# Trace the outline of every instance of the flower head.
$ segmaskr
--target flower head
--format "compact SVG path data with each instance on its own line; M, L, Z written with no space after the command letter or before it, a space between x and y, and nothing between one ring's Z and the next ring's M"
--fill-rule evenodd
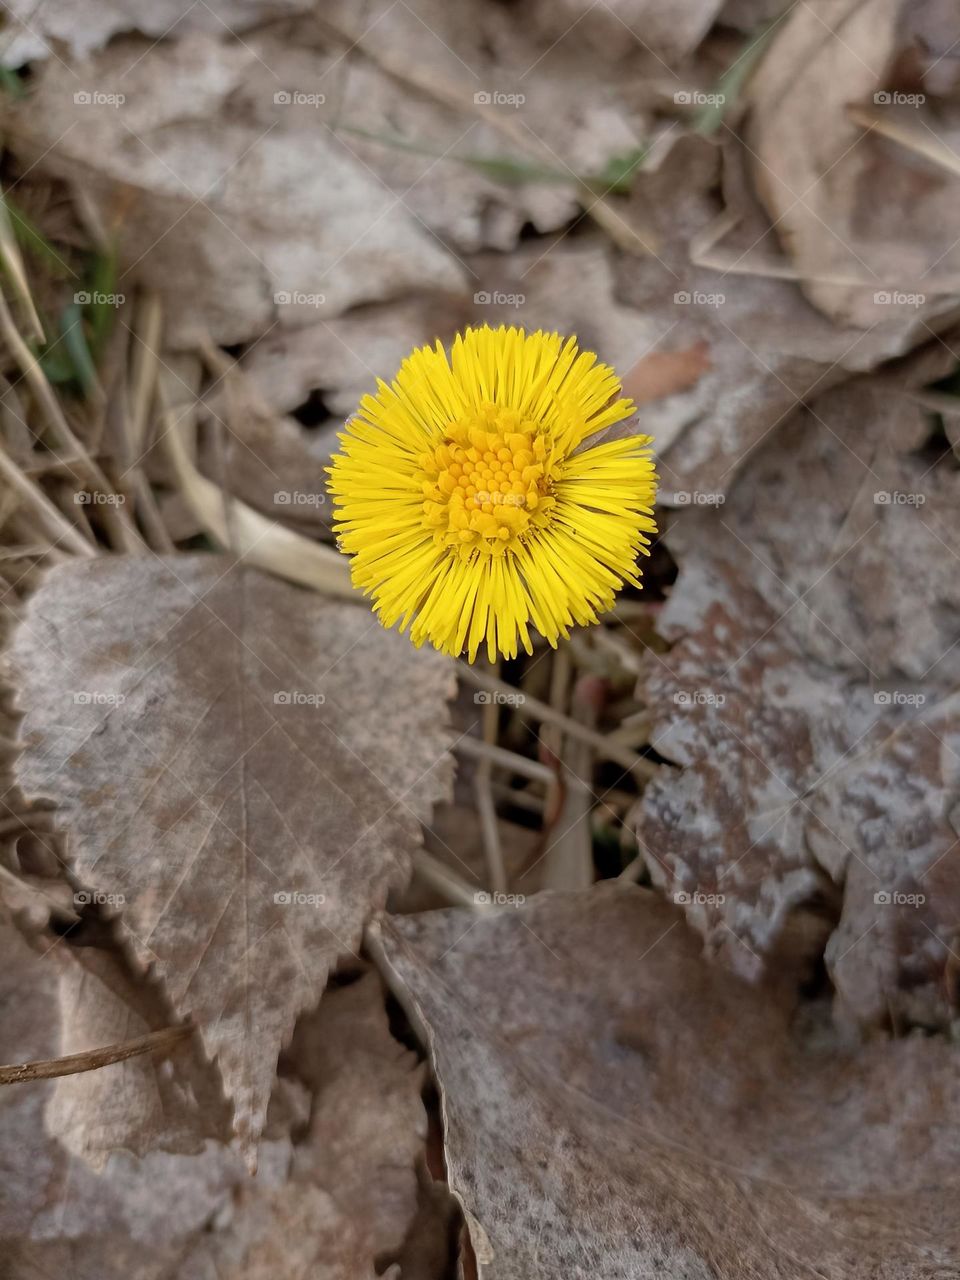
M441 345L419 348L404 361L394 381L362 399L358 415L348 423L330 471L339 546L351 557L352 582L373 598L382 624L407 630L418 647L425 640L456 657L466 648L471 663L485 641L489 658L516 656L520 643L529 654L531 625L554 646L573 624L595 623L625 582L640 586L637 554L648 554L656 481L646 435L591 441L635 411L613 370L561 335L485 326L456 336L449 358Z

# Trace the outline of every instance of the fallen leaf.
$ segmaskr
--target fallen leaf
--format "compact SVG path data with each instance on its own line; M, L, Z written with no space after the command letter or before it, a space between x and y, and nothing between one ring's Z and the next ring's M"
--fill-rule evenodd
M955 1053L945 1042L918 1038L846 1050L825 1029L807 1034L786 1001L705 963L677 911L647 891L606 885L584 893L542 893L522 907L477 915L455 910L381 920L372 938L389 979L424 1031L442 1093L448 1178L465 1211L479 1277L508 1280L548 1274L586 1280L655 1276L670 1280L741 1280L745 1277L808 1280L812 1268L833 1280L907 1280L960 1274L960 1239L952 1215L960 1141Z
M0 1090L0 1170L7 1179L0 1220L5 1275L41 1280L57 1273L84 1280L155 1280L176 1275L198 1280L222 1280L226 1277L324 1277L328 1280L373 1280L387 1258L399 1255L418 1208L416 1164L425 1140L426 1116L421 1098L423 1067L390 1033L379 979L369 972L328 990L319 1006L299 1022L271 1100L271 1118L297 1090L308 1103L288 1109L288 1123L300 1106L294 1145L288 1131L265 1142L257 1179L245 1175L234 1152L210 1142L193 1155L145 1154L141 1161L113 1153L96 1175L61 1144L62 1132L45 1127L65 1114L55 1104L55 1090L66 1081L39 1081ZM33 951L5 919L0 919L1 991L5 1015L0 1034L0 1057L18 1062L55 1051L58 1041L56 986L61 966L75 962L65 941L46 942L46 955ZM102 1077L101 1107L126 1106L111 1067L86 1077Z
M57 59L42 65L28 96L6 113L10 144L28 164L43 154L46 171L81 185L104 225L116 231L120 290L141 284L161 296L168 321L167 342L174 347L191 347L209 335L221 345L253 340L275 323L293 328L365 301L390 297L430 280L437 288L459 293L464 282L458 263L326 129L318 128L316 112L306 114L284 100L282 63L261 83L251 109L239 110L235 101L261 64L249 41L221 42L199 34L179 43L121 38L87 60L68 67Z
M623 393L631 397L639 407L656 400L691 389L710 367L708 344L703 340L685 349L665 352L654 352L642 358L623 378Z
M591 23L563 22L560 29L538 29L536 12L520 25L504 7L461 0L419 0L415 7L377 0L360 16L349 0L337 0L324 7L323 23L339 35L342 49L357 52L355 72L344 85L336 127L344 146L371 168L398 198L461 256L484 249L513 250L525 226L542 234L565 229L581 208L627 247L639 237L607 199L633 156L641 155L653 121L637 89L645 72L658 65L650 52L649 32L618 24L617 59L606 58L605 75L598 80L593 59L584 56L584 33L601 28L607 12L594 9Z
M136 1277L157 1275L173 1262L178 1239L191 1235L226 1202L230 1187L244 1176L238 1157L211 1144L200 1154L191 1156L155 1152L138 1161L123 1153L113 1156L106 1170L99 1176L46 1132L45 1105L55 1086L52 1081L5 1086L0 1093L0 1168L5 1192L0 1201L0 1237L5 1265L12 1276L50 1276L50 1267L71 1267L63 1274L123 1277L136 1262ZM60 1050L58 1018L58 965L32 950L7 919L0 920L0 998L5 1013L0 1028L0 1055L5 1063L56 1057ZM88 1271L80 1263L84 1256L92 1260Z
M481 285L483 302L475 310L472 323L523 325L577 335L582 348L594 351L622 375L653 350L660 336L656 320L640 308L624 304L618 289L621 262L606 239L598 234L590 234L568 244L523 246L508 258L501 255L479 255L470 261Z
M665 655L650 655L642 693L656 720L651 742L666 759L683 767L655 779L638 803L636 829L654 882L680 901L713 950L742 972L756 977L796 910L841 891L842 901L826 957L843 1012L868 1026L892 1018L939 1026L952 1020L943 977L960 913L959 842L952 818L960 747L960 650L956 648L958 474L948 459L917 448L914 406L885 386L862 381L826 394L775 433L746 468L725 503L692 510L680 517L667 539L682 568L657 628L674 645Z
M706 34L722 5L722 0L682 0L667 11L652 0L626 0L615 5L598 7L585 0L563 0L553 4L537 0L532 17L545 39L559 39L573 27L577 28L581 38L598 54L614 63L632 43L631 36L653 52L671 62L678 61L692 52Z
M260 1134L279 1050L300 1011L315 1004L332 964L359 944L365 919L409 874L409 853L450 775L444 707L454 679L448 663L382 628L355 604L334 604L214 556L167 559L105 558L55 569L29 603L11 650L24 718L17 776L24 792L57 800L74 877L119 921L124 938L140 964L156 973L177 1017L194 1018L205 1050L217 1063L248 1153Z
M154 1149L192 1155L203 1150L205 1139L229 1140L231 1125L229 1110L223 1103L215 1072L198 1060L190 1043L183 1043L162 1056L147 1054L92 1071L64 1076L55 1081L46 1106L45 1124L66 1149L100 1172L113 1151L124 1150L142 1157ZM162 1003L155 993L133 982L116 955L98 947L55 947L52 957L57 963L60 1028L59 1055L74 1054L129 1040L166 1025Z
M178 1275L187 1280L308 1280L370 1280L383 1273L384 1260L398 1255L417 1208L416 1159L426 1139L426 1116L420 1096L423 1072L414 1055L395 1041L389 1030L378 976L369 972L347 987L328 989L317 1011L300 1021L287 1060L310 1087L315 1102L308 1131L296 1147L290 1180L277 1188L243 1188L237 1196L230 1216L199 1237L187 1252Z
M335 433L342 423L316 431L303 428L295 419L252 410L241 418L230 418L228 430L221 432L218 424L200 434L197 469L220 488L248 506L299 533L313 538L329 532L333 508L327 494L324 468L335 445Z
M559 243L546 252L539 246L520 246L510 255L483 253L466 259L477 286L475 304L429 294L361 309L293 332L273 331L241 358L241 366L268 407L277 412L289 412L306 400L311 391L319 391L333 415L352 415L360 399L380 377L390 378L413 347L450 339L467 324L518 325L577 335L580 345L623 373L643 359L646 371L674 369L661 385L679 392L681 380L691 386L702 347L694 342L687 353L649 351L658 339L658 327L641 309L621 304L616 297L617 264L606 240L597 233L581 235L575 243ZM683 375L675 361L682 359L690 364Z
M883 320L881 315L898 309L878 307L878 323L869 329L829 321L806 300L794 279L784 278L765 260L763 274L735 274L742 258L770 232L769 221L754 211L747 197L748 177L734 139L722 148L702 138L672 134L657 147L635 180L626 215L652 227L662 243L656 258L641 263L623 257L615 267L617 302L645 318L647 333L645 346L631 355L631 364L644 352L687 349L706 341L711 365L690 389L650 403L643 409L643 429L655 437L663 505L672 506L707 501L726 493L751 451L795 409L854 373L871 370L884 360L904 354L918 338L894 319ZM702 237L722 217L749 208L751 220L735 252L721 263L701 260ZM920 330L925 340L948 324L928 318L931 331ZM722 177L725 198L722 207L715 190Z
M308 400L312 392L321 394L338 430L344 418L354 413L362 396L376 385L376 378L392 376L413 347L448 339L470 320L466 302L439 295L428 294L356 309L346 314L295 330L273 330L241 357L240 365L266 406L278 413L290 413ZM331 450L335 447L335 434L326 436Z
M188 32L206 32L217 36L227 29L235 35L270 18L308 9L305 0L221 0L207 0L186 10L175 0L78 0L67 8L39 5L33 0L11 0L6 7L8 22L0 63L14 69L26 62L60 56L64 51L77 58L101 48L115 35L135 30L159 39L175 31L179 37Z
M928 336L925 326L957 311L960 294L960 257L947 221L957 200L956 129L950 131L944 153L954 170L884 140L873 118L905 108L913 117L921 147L935 141L936 112L926 121L916 120L926 94L904 94L887 80L902 44L898 20L911 7L894 0L817 0L797 7L780 24L749 86L750 113L745 131L755 187L812 302L836 322L868 330L884 322L895 324L910 345ZM850 104L869 103L871 117L850 115Z

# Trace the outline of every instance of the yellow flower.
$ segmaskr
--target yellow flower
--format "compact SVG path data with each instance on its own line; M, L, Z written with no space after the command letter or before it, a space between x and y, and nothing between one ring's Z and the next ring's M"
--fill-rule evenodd
M382 624L407 629L417 647L425 640L455 657L466 648L471 663L485 640L489 658L517 656L518 640L529 654L531 624L554 646L573 624L595 623L625 581L639 587L637 555L647 554L657 480L644 435L591 444L589 439L635 412L614 371L561 335L485 326L456 336L449 359L441 344L419 348L404 361L393 383L362 399L358 415L348 424L330 469L339 545L351 558L352 582L373 598Z

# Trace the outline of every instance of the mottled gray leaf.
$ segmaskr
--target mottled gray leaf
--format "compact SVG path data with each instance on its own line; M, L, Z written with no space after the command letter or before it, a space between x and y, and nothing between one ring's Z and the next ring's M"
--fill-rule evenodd
M808 1280L930 1280L960 1275L960 1239L953 1210L960 1139L955 1051L942 1041L918 1038L844 1050L824 1028L804 1033L783 995L751 987L699 957L699 945L675 909L647 891L607 885L585 894L550 893L481 917L459 910L385 919L374 936L383 966L427 1036L443 1097L448 1181L464 1205L480 1280L527 1280L533 1276L562 1276L570 1280Z
M805 905L826 912L836 926L826 956L844 1008L864 1024L895 1018L941 1025L953 1018L945 972L960 915L960 845L956 824L960 746L960 648L956 643L960 604L956 515L960 477L948 455L919 447L915 408L883 387L861 382L828 394L775 433L740 477L727 502L682 515L669 539L682 570L658 626L675 645L663 656L650 655L643 693L657 720L652 742L680 770L655 780L638 805L638 834L654 881L681 901L709 944L742 971L754 976L777 943L791 912Z
M450 775L444 705L453 683L449 663L384 630L358 605L336 604L220 558L203 555L173 559L108 558L57 568L31 600L12 647L24 718L18 778L25 792L57 800L75 878L108 912L119 913L123 934L137 960L159 977L177 1015L196 1020L205 1050L217 1060L243 1141L252 1145L260 1131L279 1050L299 1011L316 1004L332 962L357 948L365 919L409 874L409 852Z
M393 297L429 280L438 288L460 291L464 278L457 262L374 176L325 127L335 119L330 81L323 77L338 55L302 54L293 44L276 46L260 55L249 38L231 41L198 34L182 41L124 37L73 66L54 58L42 65L23 104L14 104L6 119L10 143L27 165L43 156L45 172L78 184L105 224L117 222L117 250L127 293L136 282L156 292L166 304L166 344L186 348L210 337L221 343L249 342L276 323L293 328L335 315L358 303ZM311 96L317 106L296 105L293 92Z

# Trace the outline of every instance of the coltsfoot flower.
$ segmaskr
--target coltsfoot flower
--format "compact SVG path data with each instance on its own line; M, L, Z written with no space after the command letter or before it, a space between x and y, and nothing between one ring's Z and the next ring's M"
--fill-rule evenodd
M382 624L408 630L417 647L427 639L441 651L474 659L485 641L489 658L516 656L519 643L531 654L531 625L554 646L572 625L595 623L625 582L640 586L637 557L648 553L657 480L649 453L650 437L635 434L591 444L591 439L635 412L614 371L561 335L485 326L456 336L449 358L442 346L418 348L404 361L394 381L362 399L358 415L348 423L330 470L339 545L351 558L352 581L372 599Z

